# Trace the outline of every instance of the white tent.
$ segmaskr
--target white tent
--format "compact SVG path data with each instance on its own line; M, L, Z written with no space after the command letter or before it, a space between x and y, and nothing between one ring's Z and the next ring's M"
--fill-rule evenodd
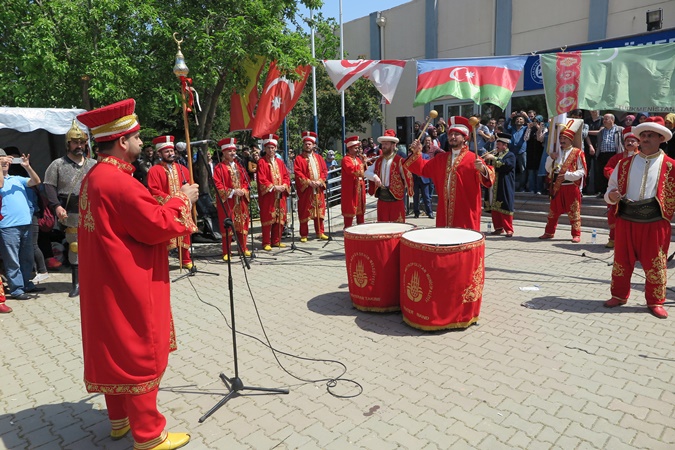
M31 154L31 165L42 178L51 161L66 154L65 135L70 128L73 120L78 115L86 111L82 109L30 108L20 108L0 107L0 148L17 147L20 153ZM83 125L79 124L81 128L86 129Z

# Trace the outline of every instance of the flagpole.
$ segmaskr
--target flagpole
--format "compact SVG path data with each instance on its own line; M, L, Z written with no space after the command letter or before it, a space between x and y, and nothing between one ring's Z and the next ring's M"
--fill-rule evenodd
M346 147L344 142L346 137L346 130L345 107L345 99L344 90L341 93L341 111L342 133L342 155L345 156L346 154ZM344 46L343 23L343 4L341 0L339 2L340 38L340 60L344 59Z
M316 82L316 68L313 64L312 68L313 90L313 116L314 132L318 134L318 124L317 105ZM311 38L311 44L312 58L315 59L315 33L313 15L313 10L310 9Z

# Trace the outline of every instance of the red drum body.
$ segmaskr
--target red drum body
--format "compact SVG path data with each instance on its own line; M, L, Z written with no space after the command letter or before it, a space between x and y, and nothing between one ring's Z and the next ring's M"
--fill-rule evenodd
M399 253L399 242L402 234L415 228L413 224L397 223L368 223L347 228L344 232L345 251L349 290L354 307L362 311L387 312L400 310L399 291L398 283L400 266Z
M473 230L454 228L430 228L410 231L402 236L400 246L400 300L404 321L412 327L424 330L436 330L460 328L466 328L477 321L479 317L485 273L484 258L484 235Z

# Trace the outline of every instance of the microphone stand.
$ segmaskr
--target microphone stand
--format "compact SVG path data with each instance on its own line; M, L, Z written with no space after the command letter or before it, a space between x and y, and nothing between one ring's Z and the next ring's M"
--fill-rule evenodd
M240 396L240 392L245 390L275 394L288 394L290 390L286 389L270 388L246 386L239 376L237 346L236 339L237 335L235 323L234 294L231 264L231 258L228 258L227 264L228 270L228 285L230 304L230 315L232 335L234 377L228 377L221 372L219 377L228 389L229 393L224 396L221 400L201 417L197 422L202 423L216 411L232 398ZM236 231L233 223L230 218L226 218L224 222L225 228L230 228L236 239ZM228 241L228 255L229 253L229 239Z
M291 199L291 223L290 227L291 231L291 244L289 248L281 251L276 254L280 254L288 251L288 252L292 253L295 251L299 251L304 253L308 255L312 255L312 253L306 250L298 248L295 244L294 218L294 212L296 209L294 205L295 204L294 200L297 196L297 191L295 188L295 184L292 180L291 185L291 191L290 195Z

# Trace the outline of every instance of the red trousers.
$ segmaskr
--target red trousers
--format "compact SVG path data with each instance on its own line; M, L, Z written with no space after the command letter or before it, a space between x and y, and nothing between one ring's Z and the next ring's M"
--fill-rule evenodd
M619 217L616 221L615 236L614 261L612 272L611 296L621 300L628 300L630 293L630 283L635 264L638 260L644 269L646 277L645 286L645 297L648 305L661 305L665 302L667 275L667 259L669 246L671 238L671 224L665 220L649 223L641 223L631 222Z
M180 247L179 247L181 254L181 263L184 265L192 262L190 253L189 251L189 247L191 244L191 239L190 235L187 235L182 237L182 243ZM182 246L187 246L188 248L183 248Z
M554 198L551 199L547 223L545 230L546 234L555 234L559 218L564 212L568 215L571 227L571 235L574 237L581 235L581 216L580 212L581 202L581 193L579 189L575 184L570 185L562 185Z
M607 205L608 207L607 212L607 216L609 231L609 240L613 241L615 240L615 236L616 218L614 214L615 208L616 210L616 205Z
M124 395L105 395L105 399L108 411L108 416L114 430L123 428L127 420L131 428L132 435L136 444L143 444L148 447L156 446L166 438L165 428L166 424L166 419L157 409L157 400L158 388L145 394L133 395L128 394Z
M499 212L493 210L491 212L493 225L495 231L503 229L507 233L513 233L514 229L513 228L513 216L509 215Z
M324 219L323 218L319 219L313 219L314 223L314 227L317 237L320 237L324 232ZM308 221L302 222L301 220L300 227L300 237L308 237L309 229L308 224L310 219L306 220Z
M354 216L343 216L344 220L344 228L348 228L348 227L352 226ZM361 224L364 223L364 216L365 215L361 214L360 215L356 215L357 224Z
M403 200L391 202L377 201L377 222L396 222L405 223L405 206Z
M276 223L268 225L262 225L262 243L263 247L267 245L276 245L280 243L281 239L281 234L283 227L283 225Z

